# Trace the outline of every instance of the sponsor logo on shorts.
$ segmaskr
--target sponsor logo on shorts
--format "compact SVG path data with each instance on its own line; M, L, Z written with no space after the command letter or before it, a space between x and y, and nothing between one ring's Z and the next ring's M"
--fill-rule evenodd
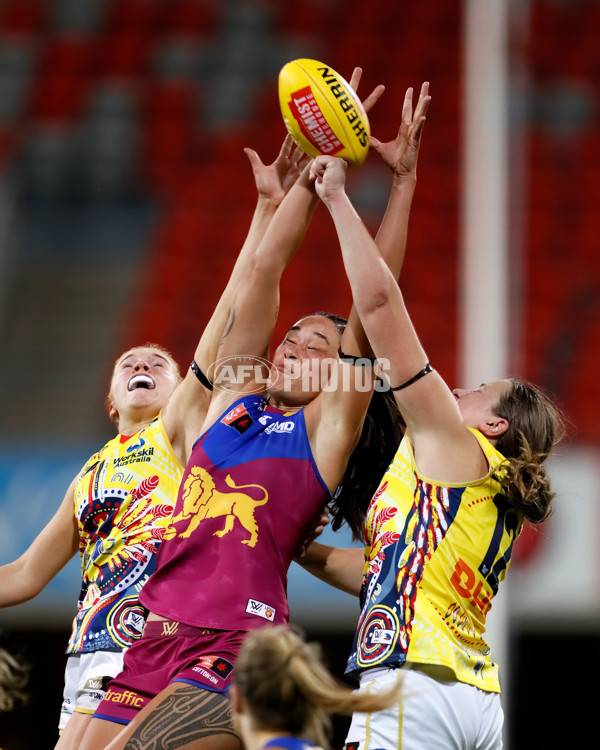
M109 681L113 678L107 676L98 677L90 678L84 683L83 689L87 691L104 691L107 689Z
M275 616L275 609L272 607L259 601L249 598L245 612L247 613L258 616L270 621L273 621Z
M144 698L133 692L129 691L125 691L121 693L111 690L106 693L105 699L113 702L135 707L140 709L144 704Z
M174 622L164 621L162 624L162 636L168 636L175 635L177 632L179 626L179 622L175 621Z
M192 671L196 672L200 674L207 680L213 684L218 685L218 679L212 675L206 670L199 666L192 667Z
M205 667L209 669L223 679L229 675L233 669L233 664L223 658L215 656L202 656L199 660L197 666L192 669L202 672L202 668ZM215 681L214 680L211 676L211 681Z

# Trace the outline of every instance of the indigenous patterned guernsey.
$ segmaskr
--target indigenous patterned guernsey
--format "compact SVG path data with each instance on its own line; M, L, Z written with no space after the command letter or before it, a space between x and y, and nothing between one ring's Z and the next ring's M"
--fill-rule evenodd
M171 525L165 535L158 558L157 570L142 593L141 602L152 612L192 626L228 630L252 630L269 622L284 623L289 619L286 592L288 566L299 546L304 541L313 519L331 497L314 463L302 410L291 415L266 406L266 399L258 394L239 398L196 442L184 473Z
M432 482L418 474L409 438L404 438L369 507L366 525L366 560L361 598L362 611L347 668L347 674L358 674L361 670L382 666L393 667L408 662L446 666L453 670L458 680L491 692L500 692L496 665L491 661L489 648L483 639L486 617L499 584L506 574L514 541L522 529L521 518L502 493L500 485L493 475L504 458L481 433L472 429L488 461L490 470L484 478L462 486Z
M74 495L75 513L79 527L82 568L82 588L78 610L67 650L68 654L127 647L141 635L145 613L138 601L139 592L155 567L159 544L168 525L183 469L175 455L164 429L162 420L159 416L148 426L133 436L117 435L87 461L79 476Z

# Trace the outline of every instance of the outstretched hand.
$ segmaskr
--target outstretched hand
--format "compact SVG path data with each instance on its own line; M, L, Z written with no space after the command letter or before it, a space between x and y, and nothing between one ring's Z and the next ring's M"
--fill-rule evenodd
M401 179L407 177L416 178L416 170L421 137L426 117L425 117L431 98L429 94L429 83L425 81L422 85L417 105L413 114L413 88L407 89L405 96L402 113L402 120L396 139L384 143L371 136L370 144L372 149L378 153L384 162L393 172L395 177Z
M303 150L296 146L289 133L284 140L278 156L272 164L265 165L260 158L255 150L248 148L244 149L252 168L258 193L262 197L268 200L276 207L280 205L283 199L310 160Z
M344 191L347 166L347 162L343 159L331 156L318 156L313 161L310 168L310 177L314 182L316 191L321 200L326 204L336 195Z
M368 113L381 97L385 90L385 86L381 84L378 84L365 100L361 100L364 110ZM359 67L355 67L352 74L349 84L355 93L357 93L358 87L362 76L363 70Z

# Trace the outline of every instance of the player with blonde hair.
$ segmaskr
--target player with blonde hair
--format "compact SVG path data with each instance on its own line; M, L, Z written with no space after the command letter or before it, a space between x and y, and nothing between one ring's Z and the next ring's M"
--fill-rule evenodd
M343 330L334 317L315 313L299 319L290 329L274 353L270 380L259 389L255 371L235 387L233 378L213 390L205 422L186 466L171 524L161 547L157 569L139 597L149 613L142 638L127 651L123 672L114 679L87 732L80 750L162 747L170 744L197 750L234 750L241 746L233 726L228 693L241 644L249 631L287 622L289 613L286 588L288 567L312 521L342 482L351 456L360 451L363 424L372 393L356 375L357 361L341 354L361 355L369 350L354 312ZM259 246L234 299L217 308L228 322L218 344L216 361L267 357L278 312L280 278L298 249L319 200L306 170L283 200ZM377 239L396 275L402 265L408 216L414 184L405 185L395 185ZM413 115L411 89L406 93L401 136L382 154L390 165L399 165L408 152L415 159L429 98L425 84ZM391 457L380 453L368 468L377 479ZM198 362L197 375L208 380L201 371L204 360ZM344 489L353 490L352 476Z
M350 714L355 711L366 712L384 709L401 701L401 684L400 680L386 692L377 694L359 693L335 679L322 662L318 645L306 642L299 634L284 626L267 627L251 632L245 639L236 662L234 683L231 689L235 722L243 739L245 747L249 749L305 750L315 744L323 748L329 748L330 714Z
M0 608L18 604L35 597L79 550L82 564L82 588L68 646L64 693L59 726L60 736L55 750L76 750L96 708L105 695L108 683L122 668L124 650L140 637L146 613L139 601L139 592L155 568L158 548L168 526L186 461L206 415L210 393L191 370L182 378L174 358L160 346L150 343L127 350L115 361L106 405L119 433L89 458L69 487L59 509L27 550L16 560L0 567ZM264 165L255 153L250 154L258 195L253 221L220 303L229 304L246 272L254 252L281 201L301 171L301 155L293 151L291 139L287 138L274 164ZM221 337L226 321L219 306L205 330L195 354L195 361L214 361L216 354L215 342Z

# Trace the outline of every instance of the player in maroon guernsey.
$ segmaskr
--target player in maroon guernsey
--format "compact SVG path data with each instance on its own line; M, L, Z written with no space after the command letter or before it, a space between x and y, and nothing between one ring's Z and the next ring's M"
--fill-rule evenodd
M233 727L228 694L234 662L246 633L268 624L287 622L286 570L319 510L342 483L348 462L359 441L372 393L342 352L362 358L370 352L356 313L352 312L347 325L337 316L313 313L292 326L274 354L266 385L247 361L267 361L278 309L280 279L302 240L319 199L307 168L282 202L236 288L220 302L214 315L227 323L218 341L203 337L193 367L209 398L207 417L187 463L171 523L164 536L155 574L146 585L142 603L151 611L141 640L127 652L124 671L113 680L80 749L162 746L238 750L241 743ZM406 96L401 131L391 144L376 144L395 175L391 198L377 238L378 248L397 276L403 259L408 214L415 183L414 170L405 182L404 159L415 160L429 97L425 84L413 117L411 89ZM375 443L380 463L371 463L376 484L388 460L380 444ZM360 241L374 243L355 212L350 219ZM221 370L213 388L207 373L214 363L230 362L239 366ZM240 381L235 376L242 369L247 376ZM343 241L352 241L336 227Z

